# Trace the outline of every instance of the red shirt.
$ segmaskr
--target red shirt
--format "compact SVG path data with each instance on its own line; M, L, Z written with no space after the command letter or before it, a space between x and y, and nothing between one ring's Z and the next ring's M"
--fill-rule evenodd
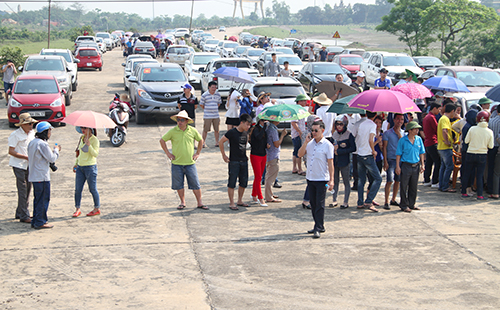
M432 113L428 113L424 118L422 122L424 134L425 134L424 146L427 147L434 145L438 143L437 136L437 129L438 125L437 121L435 117Z

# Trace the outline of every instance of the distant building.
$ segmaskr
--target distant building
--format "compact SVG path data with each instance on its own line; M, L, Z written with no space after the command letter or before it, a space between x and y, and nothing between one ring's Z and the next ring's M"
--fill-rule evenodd
M14 25L18 24L18 22L14 20L10 19L2 19L1 22L2 25L8 25L6 24Z
M59 26L59 22L53 21L52 21L49 23L53 26ZM47 26L48 24L48 20L46 19L44 19L42 23L42 26Z

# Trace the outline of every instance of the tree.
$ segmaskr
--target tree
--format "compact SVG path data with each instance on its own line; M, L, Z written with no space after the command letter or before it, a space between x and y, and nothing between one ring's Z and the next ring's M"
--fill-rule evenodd
M272 5L272 12L276 21L278 25L284 25L289 24L290 12L290 6L285 3L284 1L279 3L277 0L273 0Z
M376 27L376 31L385 31L398 36L398 40L406 43L412 56L425 54L429 44L436 40L431 34L433 30L422 18L422 14L427 9L432 6L433 2L432 0L421 0L417 1L407 0L390 0L390 2L395 4L388 15L382 16L382 23Z
M464 36L466 38L463 43L463 48L464 52L470 60L474 66L496 67L500 67L500 43L498 39L500 35L500 23L496 23L496 25L485 27L478 29L469 29Z

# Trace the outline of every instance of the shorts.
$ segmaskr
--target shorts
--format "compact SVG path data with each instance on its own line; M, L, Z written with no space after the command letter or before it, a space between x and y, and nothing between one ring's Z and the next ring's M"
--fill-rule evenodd
M8 90L10 90L10 94L12 94L13 90L14 83L9 83L5 82L3 83L4 85L4 91L6 94Z
M172 164L171 171L172 176L171 177L172 181L171 188L174 190L179 190L184 189L184 176L186 176L187 181L189 189L193 190L197 190L201 189L197 173L196 164L188 165L178 165Z
M205 132L210 132L211 130L211 126L213 123L213 127L214 131L218 132L219 131L220 119L218 118L216 119L204 119L204 123L203 130Z
M243 162L237 161L231 161L228 165L229 170L228 173L229 175L227 187L230 188L234 189L236 186L236 182L238 178L239 180L239 186L243 188L246 188L248 183L248 163L247 161Z
M292 139L294 149L293 150L293 156L297 158L298 158L298 151L301 147L302 145L302 141L300 136L298 136Z
M238 126L240 122L239 119L240 118L231 118L227 117L225 123L227 125L229 125Z
M400 175L398 175L395 173L396 165L396 160L394 159L388 159L388 163L389 167L386 174L387 176L386 182L400 182Z

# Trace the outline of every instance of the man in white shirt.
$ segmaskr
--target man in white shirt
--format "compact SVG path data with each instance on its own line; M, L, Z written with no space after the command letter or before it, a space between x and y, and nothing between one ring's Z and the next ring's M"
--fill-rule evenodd
M307 153L307 170L306 177L309 190L310 202L313 217L315 224L313 229L307 232L313 234L313 238L320 238L320 233L325 232L324 223L324 215L326 190L332 191L334 184L334 167L333 163L334 151L334 147L323 135L325 128L325 124L321 121L315 121L312 126L311 136L307 136L305 142L299 150L298 156L302 157Z
M28 180L29 171L28 170L28 144L35 138L35 134L33 130L33 124L37 122L36 120L32 119L29 113L22 113L19 117L19 123L15 124L16 126L20 128L10 134L8 141L9 148L8 153L10 155L9 164L12 168L16 177L18 194L18 205L16 211L15 218L20 220L20 222L31 223L30 215L28 210L29 202L29 196L31 189L31 184Z
M377 153L374 148L375 147L374 138L376 134L376 125L373 120L377 114L372 112L366 111L367 118L364 122L360 122L356 132L354 133L357 150L357 156L358 174L359 176L357 190L358 188L358 197L357 208L362 209L366 207L375 212L379 212L372 204L373 201L380 187L382 179L375 160ZM372 177L373 181L372 185L365 201L364 199L364 186L366 181L367 173Z

